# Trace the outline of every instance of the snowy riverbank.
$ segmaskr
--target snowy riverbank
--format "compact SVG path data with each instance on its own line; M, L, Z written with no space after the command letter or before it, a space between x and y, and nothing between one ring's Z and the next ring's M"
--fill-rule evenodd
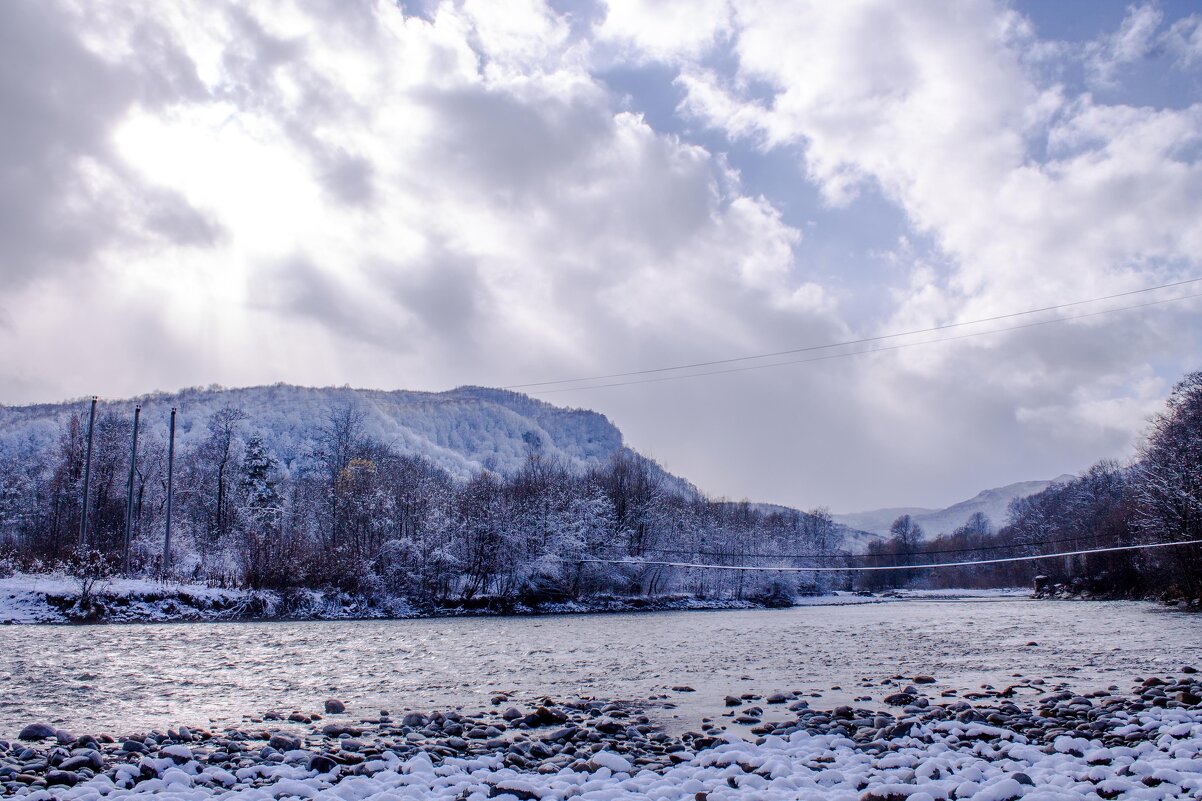
M193 584L166 584L144 579L117 579L97 588L86 613L79 608L80 587L71 577L60 574L20 574L0 579L0 624L129 623L204 621L402 619L447 616L514 614L567 614L638 611L753 609L763 606L753 601L732 599L703 599L681 596L650 598L600 598L562 603L546 603L533 607L520 604L504 607L480 603L470 606L449 606L433 609L417 607L403 598L366 598L333 591L295 590L287 593L218 588ZM827 595L797 598L796 605L844 605L910 598L1026 597L1027 590L981 591L910 591L874 596L840 592Z
M174 730L115 739L104 735L75 737L45 725L28 727L21 742L0 742L0 782L8 794L29 799L170 798L305 798L374 801L398 799L545 801L564 799L808 799L851 801L1013 801L1197 798L1202 789L1202 687L1189 667L1182 679L1149 677L1126 694L1102 691L1083 696L1055 690L1023 708L1002 690L977 703L924 695L920 676L886 700L897 713L842 707L827 711L811 710L804 700L785 695L732 700L730 727L759 736L747 741L714 720L676 739L658 731L632 706L584 700L519 709L501 695L490 711L464 714L456 711L361 717L344 714L338 702L328 702L326 716L311 712L269 713L250 725L213 732Z

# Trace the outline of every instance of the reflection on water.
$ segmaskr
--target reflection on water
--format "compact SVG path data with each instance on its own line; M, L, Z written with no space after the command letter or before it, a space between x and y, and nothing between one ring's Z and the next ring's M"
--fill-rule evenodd
M845 607L805 607L776 611L735 611L401 621L188 624L85 627L18 626L0 628L0 736L11 737L25 723L43 719L73 731L126 733L171 725L235 721L270 710L319 710L327 696L345 700L350 714L371 715L380 709L482 708L496 691L512 692L519 701L543 695L641 699L667 691L678 706L653 713L670 728L694 727L702 716L722 713L724 695L794 689L822 693L821 705L843 703L861 695L883 696L881 688L858 685L896 675L933 674L939 681L933 690L1014 684L1016 673L1087 690L1117 684L1125 690L1135 676L1176 671L1184 664L1202 663L1202 617L1168 612L1139 603L1023 600L911 601ZM670 693L673 685L690 685L696 693Z

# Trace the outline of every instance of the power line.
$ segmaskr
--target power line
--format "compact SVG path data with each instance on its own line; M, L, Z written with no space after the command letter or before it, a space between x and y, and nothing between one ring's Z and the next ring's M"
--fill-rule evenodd
M734 565L724 565L681 562L633 560L613 560L593 558L570 560L579 563L595 563L640 566L655 566L760 572L868 572L948 568L1042 560L1080 555L1202 544L1202 538L1184 541L1157 543L1078 550L1031 556L1013 557L913 565L885 566L811 567L777 567Z
M912 330L819 345L806 346L774 352L683 364L672 366L572 378L507 385L503 389L521 389L652 374L741 362L874 342L900 337L935 332L1062 309L1192 284L1202 281L1202 276L1113 294L977 319Z
M765 369L790 365L808 363L899 350L907 348L966 339L1089 318L1117 312L1135 310L1202 297L1202 292L1193 294L1051 319L923 341L905 343L793 360L660 377L544 390L528 390L527 394L540 395L681 380L700 377ZM834 347L839 345L814 346L814 349ZM740 357L744 359L766 358L767 355L759 357ZM662 368L666 370L685 368ZM895 334L890 336L902 336L905 334Z
M898 555L889 553L871 554L867 553L853 554L798 554L753 552L725 553L718 551L703 551L699 550L646 547L643 551L702 556L717 558L726 558L736 556L743 558L788 559L877 559ZM999 545L915 551L913 555L918 557L945 554L995 551L999 550L1047 546L1095 538L1094 534L1077 536L1030 543L1015 543Z

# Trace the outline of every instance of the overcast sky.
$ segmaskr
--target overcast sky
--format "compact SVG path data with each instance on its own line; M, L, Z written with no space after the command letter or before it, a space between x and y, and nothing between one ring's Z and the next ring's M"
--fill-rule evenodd
M467 383L495 386L634 371L766 353L968 321L1202 276L1202 11L1191 3L758 0L465 3L4 0L0 15L0 402L10 404L211 384L290 383L440 390ZM1190 300L952 341L814 361L864 346L779 357L801 363L692 378L546 393L545 400L604 411L635 446L715 495L850 510L889 505L944 505L991 486L1079 471L1101 457L1127 458L1146 420L1182 373L1202 368L1202 305ZM1202 291L1196 284L1061 311L1076 315ZM943 332L955 336L1057 317L1046 313ZM878 341L887 347L933 336Z

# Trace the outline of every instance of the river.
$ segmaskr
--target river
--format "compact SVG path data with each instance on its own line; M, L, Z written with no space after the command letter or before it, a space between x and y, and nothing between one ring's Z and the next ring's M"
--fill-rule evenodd
M815 695L812 705L830 706L869 696L876 702L889 691L879 683L890 676L928 674L938 679L932 690L968 692L988 683L999 688L1034 678L1084 691L1117 685L1126 690L1136 676L1173 673L1189 663L1202 667L1202 616L1166 610L1144 603L1013 599L909 600L851 606L797 607L785 610L682 612L384 621L234 623L86 626L13 626L0 628L0 736L11 737L28 721L46 721L75 732L123 734L182 724L202 727L239 721L269 711L319 711L326 697L341 698L351 715L372 716L380 710L480 709L497 692L509 692L519 706L542 696L643 700L655 699L649 714L671 731L696 727L702 717L722 714L724 695L799 690ZM696 692L672 692L684 684Z

